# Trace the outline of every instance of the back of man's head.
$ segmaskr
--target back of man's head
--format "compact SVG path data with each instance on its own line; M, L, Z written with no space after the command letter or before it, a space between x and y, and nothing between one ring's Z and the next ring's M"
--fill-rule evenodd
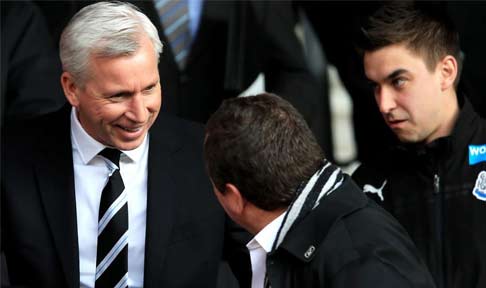
M85 7L76 14L70 21L61 36L60 43L60 56L64 71L69 72L78 82L83 83L87 76L87 71L90 57L115 57L134 54L140 46L141 36L147 36L151 41L158 59L159 55L162 51L162 44L159 38L157 30L150 20L134 6L132 4L120 2L99 2Z
M224 193L225 184L230 183L237 187L245 199L262 209L270 211L286 207L293 201L299 184L309 178L322 163L323 157L322 151L304 119L290 103L275 95L265 93L260 95L226 100L211 117L206 126L205 155L208 171L217 189Z
M387 2L373 13L362 26L357 45L359 50L363 53L375 51L384 47L396 44L404 44L407 48L423 57L428 69L432 72L440 60L448 55L453 56L459 63L461 59L460 52L459 37L445 11L438 6L430 3L423 3L412 1L393 1Z

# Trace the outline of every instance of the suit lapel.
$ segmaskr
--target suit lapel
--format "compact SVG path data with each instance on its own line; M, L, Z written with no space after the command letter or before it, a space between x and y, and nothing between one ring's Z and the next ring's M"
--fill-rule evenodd
M69 109L66 108L56 114L51 123L53 125L47 125L48 132L43 133L43 138L39 140L39 149L35 166L35 171L43 204L47 218L53 237L55 246L69 287L79 287L79 260L75 200L72 152L70 137L70 132Z
M163 127L152 127L150 135L148 166L147 208L146 237L145 248L144 287L159 287L163 281L161 272L163 268L165 258L171 229L174 222L173 215L176 187L170 175L171 167L171 155L176 148L175 139L174 135L170 135L171 128L166 127L163 119L163 115L159 115L158 122L165 126Z

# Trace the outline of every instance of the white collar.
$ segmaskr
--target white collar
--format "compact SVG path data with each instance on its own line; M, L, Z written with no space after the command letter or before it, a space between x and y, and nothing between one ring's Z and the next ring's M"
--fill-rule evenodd
M257 249L261 247L268 253L271 252L273 244L277 235L279 229L283 221L285 215L285 211L283 213L268 224L251 240L246 245L249 250Z

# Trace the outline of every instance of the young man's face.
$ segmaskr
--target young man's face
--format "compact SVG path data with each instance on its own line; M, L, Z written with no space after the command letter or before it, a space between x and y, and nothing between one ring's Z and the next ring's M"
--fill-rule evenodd
M131 150L136 148L142 143L145 136L157 117L161 104L161 91L158 70L157 58L152 44L148 38L144 37L141 42L141 46L134 55L121 56L113 58L91 58L88 67L88 77L83 86L72 85L72 97L67 97L78 113L78 118L82 126L89 135L103 144L123 150Z
M443 110L443 95L441 87L441 78L439 69L435 66L433 71L429 70L422 56L418 55L410 50L403 44L385 46L375 51L364 53L364 65L366 76L374 85L374 91L375 99L386 123L402 142L409 142L413 143L422 142L428 143L439 137L443 126L445 122Z

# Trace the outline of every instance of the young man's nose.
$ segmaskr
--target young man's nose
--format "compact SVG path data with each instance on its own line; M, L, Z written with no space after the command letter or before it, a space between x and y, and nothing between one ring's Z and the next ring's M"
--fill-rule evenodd
M386 114L388 113L396 107L396 103L394 97L393 92L388 89L384 87L380 87L375 90L375 99L377 103L379 109L382 114Z

